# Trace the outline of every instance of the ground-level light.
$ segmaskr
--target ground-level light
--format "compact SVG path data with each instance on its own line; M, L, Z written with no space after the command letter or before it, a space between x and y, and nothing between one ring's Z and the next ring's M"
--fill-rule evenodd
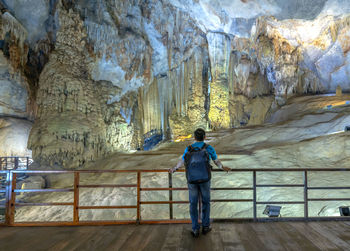
M339 206L340 215L343 216L350 216L350 210L348 206L341 206L340 208Z
M280 216L280 214L281 206L266 205L265 209L263 213L264 214L269 216L270 217L276 217Z

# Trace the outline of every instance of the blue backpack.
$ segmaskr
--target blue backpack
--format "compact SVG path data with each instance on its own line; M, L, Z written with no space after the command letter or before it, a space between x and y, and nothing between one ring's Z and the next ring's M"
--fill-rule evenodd
M197 184L206 182L210 180L211 178L211 168L209 155L206 149L208 145L204 144L202 148L196 147L188 146L188 150L184 157L185 161L186 173L187 182L191 184Z

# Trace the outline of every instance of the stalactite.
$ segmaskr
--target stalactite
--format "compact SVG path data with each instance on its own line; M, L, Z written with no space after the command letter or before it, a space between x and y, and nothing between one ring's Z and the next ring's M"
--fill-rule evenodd
M152 84L146 87L141 87L142 91L141 94L141 98L143 110L143 127L144 133L148 133L152 130L160 130L161 128L161 117L160 112L159 95L158 90L157 79L155 79Z
M92 42L94 46L94 53L97 54L106 53L107 49L115 46L120 42L120 38L118 35L118 31L117 27L105 24L98 24L94 22L87 20L86 19L85 24L85 25L89 39L91 39Z
M229 74L229 70L231 50L231 38L225 34L219 33L208 33L208 45L211 65L212 75L212 80L210 84L210 105L209 118L211 127L216 129L223 128L230 128L229 105L229 79L228 81Z
M187 135L192 132L197 127L207 128L207 111L205 104L208 97L208 81L207 77L203 76L203 71L208 71L208 52L204 49L198 47L190 58L182 63L171 71L169 71L167 76L157 79L148 87L143 87L142 98L141 96L143 110L144 132L147 133L153 130L160 130L165 138L175 137L181 135Z
M19 54L21 58L20 61L22 66L25 65L27 59L27 55L26 50L24 43L28 36L28 33L26 29L21 25L19 21L8 12L6 12L2 14L1 19L1 37L4 38L7 33L11 33L11 35L15 37L18 41L18 45L20 49L20 54Z

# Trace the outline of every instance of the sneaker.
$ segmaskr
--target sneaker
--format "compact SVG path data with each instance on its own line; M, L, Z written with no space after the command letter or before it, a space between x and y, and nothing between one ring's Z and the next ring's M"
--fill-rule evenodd
M196 230L192 230L191 233L194 238L198 238L199 236L199 231L197 228Z
M208 227L203 227L202 231L202 235L203 233L204 235L210 232L212 229L210 226L206 226Z

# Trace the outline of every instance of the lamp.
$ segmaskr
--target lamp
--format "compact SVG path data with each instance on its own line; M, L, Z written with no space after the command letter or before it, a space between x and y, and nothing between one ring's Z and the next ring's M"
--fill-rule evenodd
M339 206L340 215L343 216L350 216L350 210L348 206L341 206L340 208Z
M280 214L281 206L278 206L266 205L265 209L263 213L264 214L269 216L270 217L276 217L280 216Z

